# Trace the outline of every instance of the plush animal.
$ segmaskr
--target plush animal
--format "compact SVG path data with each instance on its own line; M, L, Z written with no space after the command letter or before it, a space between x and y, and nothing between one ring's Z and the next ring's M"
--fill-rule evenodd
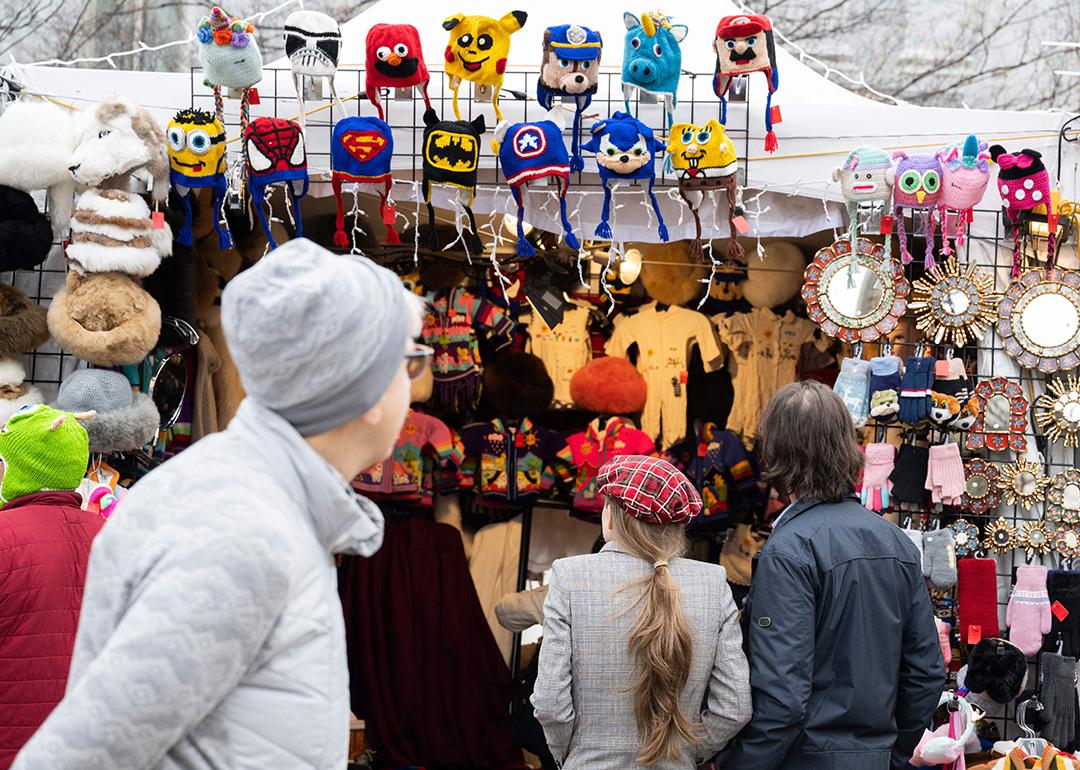
M679 44L685 39L689 29L684 25L672 25L670 17L657 13L642 13L639 17L627 11L624 15L624 23L627 28L625 39L622 78L626 112L630 113L629 99L638 90L661 96L664 100L668 127L674 123L674 112L677 102L677 91L681 70L681 49Z
M190 247L193 243L191 189L211 188L213 192L213 221L221 249L232 248L231 235L224 221L222 209L228 189L227 170L226 135L224 125L211 113L196 109L185 109L177 113L167 126L166 135L170 168L170 183L183 204L186 219L177 234L177 244Z
M595 237L605 240L612 240L612 232L609 222L612 190L611 185L619 181L646 180L648 185L647 192L658 221L658 233L661 240L667 242L669 235L654 190L656 172L655 165L656 156L663 153L665 147L655 137L652 129L628 113L616 112L609 119L597 122L592 128L592 139L581 147L583 151L595 153L600 178L604 191L601 220L595 230Z
M899 413L899 396L896 390L890 389L877 391L872 394L870 404L870 416L881 422L887 421L892 417Z
M764 113L766 131L764 143L765 152L773 152L779 147L773 128L774 118L772 106L773 96L779 85L779 75L771 20L766 15L740 14L723 17L718 23L714 39L714 47L717 57L717 64L714 76L714 90L721 102L721 123L726 124L727 110L726 95L734 77L762 71L767 79L768 92Z
M344 230L344 215L341 192L343 183L355 183L376 185L380 190L381 215L386 226L386 243L393 245L400 244L400 238L394 226L393 210L389 208L389 196L393 186L391 175L391 164L394 148L393 134L389 126L381 118L350 116L336 122L332 133L331 147L332 186L337 204L336 227L333 238L335 245L341 248L348 248L351 242Z
M445 69L453 95L453 108L456 119L462 120L458 99L458 94L462 80L468 80L478 85L492 88L494 92L492 102L497 122L503 120L499 104L499 93L504 77L510 45L510 35L524 27L527 19L527 12L515 10L497 20L489 17L456 14L445 19L441 26L451 34L445 53Z
M475 196L481 136L487 128L483 115L479 115L471 121L445 121L440 119L434 109L429 109L425 112L424 119L422 194L428 210L429 244L433 250L439 250L439 241L435 225L435 213L431 198L433 185L447 185L463 191L467 197L464 205L471 229L471 246L476 253L483 251L471 205Z
M150 113L127 98L117 97L106 100L83 112L76 118L75 131L76 143L67 163L76 184L86 187L129 190L132 176L148 176L152 184L152 195L155 200L162 201L167 197L169 185L169 167L164 132Z
M931 401L930 420L939 427L946 427L952 424L961 412L961 406L959 400L951 395L931 391Z
M407 24L391 24L381 23L373 26L368 33L365 46L366 54L365 72L367 97L377 109L379 118L385 121L385 115L379 92L383 88L407 88L420 86L427 110L432 107L428 91L430 76L425 62L418 31L414 26Z
M948 255L952 253L945 228L946 211L957 212L956 233L956 243L958 247L963 247L968 223L972 221L973 208L981 202L989 181L989 154L986 142L980 142L975 135L969 135L962 145L950 145L938 151L937 156L942 165L942 192L938 203L943 232L943 254Z
M896 162L893 198L894 211L897 223L902 264L911 264L912 257L907 247L903 210L907 208L920 213L924 224L923 230L925 245L924 267L929 270L935 266L934 247L935 213L941 194L942 180L942 166L937 157L932 155L908 155L900 150L891 155Z
M737 204L737 157L734 145L721 124L711 118L705 125L683 123L672 125L667 150L674 170L678 173L678 191L693 215L695 226L695 237L692 243L691 255L700 260L703 256L700 210L706 191L725 190L727 198L729 225L728 258L741 259L745 254L737 239L735 218L742 214Z
M347 114L333 84L337 69L342 38L339 25L333 18L324 13L311 10L298 10L286 17L284 29L284 46L293 74L299 110L299 122L305 126L304 90L303 85L304 78L319 79L325 78L328 82L330 92L343 114Z
M75 136L72 113L49 102L14 101L0 113L0 183L26 192L48 190L48 211L54 236L63 237L67 230L74 203L75 182L69 169L71 153L75 146Z
M1022 226L1033 209L1048 206L1050 202L1050 185L1048 172L1041 159L1041 153L1034 150L1024 149L1016 153L1008 153L1002 145L994 145L989 148L990 156L999 167L998 186L1002 201L1014 232L1014 255L1012 275L1016 279L1020 276L1021 254L1021 237L1026 228ZM1048 232L1047 261L1052 266L1054 262L1056 233L1052 231Z
M953 430L960 431L969 431L974 425L979 413L979 403L978 398L973 396L963 405L959 413L950 426Z
M272 249L277 247L264 211L266 187L278 182L286 182L297 237L303 235L300 199L306 195L309 187L306 150L303 132L299 124L294 121L272 117L258 117L249 124L244 134L245 153L252 200L264 231Z
M525 236L523 227L524 215L524 189L529 182L553 176L558 182L560 214L565 240L570 249L578 250L580 246L567 216L566 195L569 186L570 160L562 136L562 129L549 119L535 122L502 124L496 128L495 141L498 145L498 157L518 209L517 213L518 255L524 257L535 256L535 249Z
M567 96L574 97L575 106L570 157L570 167L572 174L584 170L584 162L580 150L580 135L583 110L590 105L598 86L599 65L602 53L602 39L600 33L583 26L564 24L545 29L543 44L543 58L537 86L537 98L542 107L549 111L553 109L557 98Z
M858 232L858 214L860 206L869 204L874 208L880 207L883 212L891 211L892 194L895 176L891 157L884 151L878 148L869 146L861 146L851 151L844 160L843 165L833 170L833 180L840 183L849 218L849 239L853 245L856 241ZM886 240L885 254L891 253L890 247L891 231Z

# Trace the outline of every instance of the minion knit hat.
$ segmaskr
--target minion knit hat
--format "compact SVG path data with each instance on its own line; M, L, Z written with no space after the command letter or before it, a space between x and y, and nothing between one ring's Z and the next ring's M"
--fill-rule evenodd
M41 491L70 491L79 487L89 464L88 433L73 414L42 405L26 406L12 416L0 430L0 460L4 462L5 471L0 487L0 501L5 503Z

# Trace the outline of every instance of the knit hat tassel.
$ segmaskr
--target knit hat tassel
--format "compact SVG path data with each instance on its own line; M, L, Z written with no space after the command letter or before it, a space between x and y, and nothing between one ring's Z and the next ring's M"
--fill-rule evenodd
M568 247L576 251L580 249L580 243L574 233L568 217L566 201L566 194L568 183L565 183L560 198L560 214L564 232L564 239Z
M935 224L934 210L930 209L923 213L924 223L925 252L924 255L924 269L929 270L933 269L936 265L934 254Z
M517 255L523 257L531 257L536 255L535 249L526 237L524 230L524 210L523 201L520 190L518 186L511 186L511 192L517 207L517 232L518 236L517 247Z
M604 184L604 197L600 220L593 234L601 240L610 240L612 237L612 231L609 222L611 198L611 191L609 186Z
M660 210L658 201L654 192L654 180L650 179L649 182L648 192L652 205L654 211L659 221L658 232L660 239L664 242L669 241L669 235L667 227Z
M771 103L773 91L770 89L766 99L765 112L765 123L766 131L764 145L764 151L770 153L775 152L778 148L778 141L773 129L771 109Z
M348 236L344 231L344 217L342 195L342 184L340 178L334 177L331 182L337 206L335 225L335 231L333 237L333 244L339 248L348 248L350 244Z
M190 192L179 196L184 208L185 214L185 221L177 234L176 239L177 244L184 247L190 247L193 243L192 219L193 215L190 200Z
M900 249L901 257L901 263L906 266L912 262L912 256L908 250L907 246L906 237L905 223L902 209L898 208L895 211Z
M386 227L386 245L400 245L401 241L400 237L392 221L385 223ZM384 212L389 206L389 195L394 181L388 179L385 183L384 190L380 197L381 207Z
M223 207L227 193L227 181L223 178L215 185L213 198L214 206L214 228L218 236L219 250L231 249L233 245L230 231L227 227L223 227L221 219ZM186 213L188 220L185 224L188 230L188 237L191 238L190 217L190 206L185 195L185 205L188 207Z

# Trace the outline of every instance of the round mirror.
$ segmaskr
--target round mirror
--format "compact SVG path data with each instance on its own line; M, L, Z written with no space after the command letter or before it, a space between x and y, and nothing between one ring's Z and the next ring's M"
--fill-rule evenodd
M966 313L971 303L969 298L966 293L958 289L954 289L947 292L944 296L942 300L943 309L950 315L961 315Z
M1006 396L998 394L993 396L987 401L985 409L986 411L984 423L986 433L1010 433L1011 411L1010 401Z
M830 279L826 290L830 304L842 314L853 319L861 319L870 315L880 306L883 295L882 283L876 272L861 264L853 264L847 268L837 271Z
M160 430L166 430L176 423L182 410L188 383L188 369L184 357L177 353L160 361L149 383L149 394L157 407L160 417Z
M1062 507L1068 510L1075 511L1080 510L1080 486L1073 484L1069 484L1064 487L1062 498Z
M967 492L970 497L978 499L986 496L989 491L989 484L988 480L985 476L975 475L968 478L966 483Z
M1020 471L1015 477L1013 483L1013 488L1016 494L1020 496L1028 496L1035 493L1038 485L1035 475L1028 471Z
M1053 348L1063 345L1071 340L1080 330L1080 313L1068 298L1060 294L1046 293L1035 297L1027 303L1021 317L1021 321L1024 334L1040 348Z
M1069 401L1062 406L1061 412L1064 418L1068 423L1075 424L1080 423L1080 402L1074 401Z

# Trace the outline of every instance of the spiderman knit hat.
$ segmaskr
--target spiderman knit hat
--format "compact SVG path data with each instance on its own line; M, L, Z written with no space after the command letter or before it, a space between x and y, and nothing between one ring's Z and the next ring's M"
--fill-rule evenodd
M349 239L344 230L344 215L341 191L343 183L356 183L382 185L380 200L386 227L386 244L400 244L400 238L393 226L393 213L387 211L389 196L392 189L391 164L394 148L394 142L392 132L388 124L379 118L351 116L336 122L332 133L331 148L332 186L336 201L337 208L335 233L333 237L335 245L341 248L349 247Z
M639 455L621 455L612 459L600 468L597 478L597 493L616 502L631 516L643 522L654 524L686 524L701 512L703 504L698 492L686 476L667 461L657 458Z
M278 182L286 182L295 217L296 237L303 236L300 199L307 194L309 182L304 136L300 125L294 121L273 117L260 117L251 121L245 130L244 143L250 189L255 209L272 249L277 247L264 211L264 201L267 187Z
M567 217L566 196L569 184L570 159L562 137L561 128L552 121L544 120L526 123L501 124L496 131L495 141L499 143L499 160L517 206L518 256L534 256L536 252L531 243L526 239L523 226L524 214L524 203L522 189L528 182L548 177L555 177L559 183L560 216L567 245L576 251L580 246Z

